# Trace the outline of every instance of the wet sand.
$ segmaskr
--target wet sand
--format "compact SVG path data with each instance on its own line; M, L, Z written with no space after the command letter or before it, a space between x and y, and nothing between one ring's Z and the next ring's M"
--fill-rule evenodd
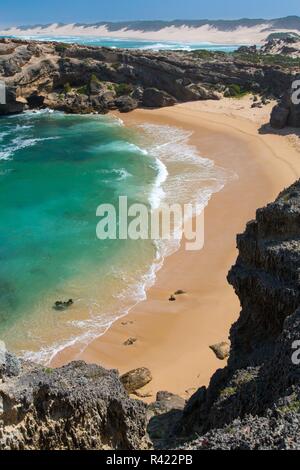
M237 319L240 310L239 301L226 279L228 271L237 258L236 234L244 231L246 223L255 216L256 209L273 200L283 188L295 181L300 175L300 157L298 149L289 137L259 132L259 128L268 120L271 105L255 110L250 109L249 98L243 100L223 100L219 102L194 102L157 110L137 110L130 114L120 116L128 127L141 123L165 124L193 131L190 143L197 146L200 155L211 159L219 166L233 170L238 176L212 197L205 211L205 245L201 251L186 252L184 241L178 251L166 259L162 268L158 273L155 285L147 292L147 299L135 306L127 316L115 322L106 334L93 341L82 353L76 346L66 349L57 355L51 364L57 366L78 358L109 368L116 368L122 373L138 367L147 367L152 371L153 381L141 392L150 396L146 399L151 402L158 390L167 390L187 398L200 386L207 385L212 375L217 369L226 365L226 361L218 360L208 346L226 340L232 323ZM170 294L181 288L188 293L177 297L176 302L169 302ZM124 346L124 342L130 337L138 339L132 346Z

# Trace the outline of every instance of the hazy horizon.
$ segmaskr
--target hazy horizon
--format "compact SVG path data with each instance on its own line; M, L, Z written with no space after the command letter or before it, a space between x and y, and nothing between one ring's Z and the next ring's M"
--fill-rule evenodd
M199 0L187 0L183 2L174 2L174 0L165 0L162 4L161 0L153 0L149 2L138 0L112 0L106 3L96 0L87 0L83 2L79 0L65 0L62 4L61 0L54 0L48 5L35 0L2 0L0 27L56 23L93 23L105 21L109 22L130 21L150 21L199 20L234 20L247 18L252 19L272 19L289 16L300 16L300 7L299 0L288 0L283 3L277 0L265 0L262 5L261 0L253 0L250 5L241 4L240 0L229 0L226 4L221 0L213 0L207 4L199 4Z

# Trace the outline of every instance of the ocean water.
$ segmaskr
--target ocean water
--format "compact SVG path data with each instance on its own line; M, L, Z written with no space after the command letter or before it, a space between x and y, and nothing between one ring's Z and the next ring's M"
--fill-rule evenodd
M90 46L101 46L113 48L139 49L146 50L183 50L190 51L200 49L225 52L232 52L237 49L240 45L230 45L206 43L196 43L168 41L152 41L128 39L103 37L75 36L52 36L42 35L23 35L18 37L28 40L51 41L55 41L69 43L75 43Z
M5 339L9 347L28 358L48 363L59 349L76 342L83 347L94 338L104 333L115 320L124 315L138 302L146 298L147 288L153 284L157 270L161 267L165 257L177 249L179 242L156 242L149 240L98 240L96 236L96 210L99 204L111 202L117 209L119 196L127 196L129 203L144 202L151 211L163 202L197 202L204 207L213 193L220 190L233 176L207 159L199 156L196 149L189 144L190 133L180 129L146 123L127 130L120 120L111 116L75 116L46 110L0 118L0 213L1 217L0 240L0 337ZM75 299L74 305L68 311L58 312L52 308L55 300Z

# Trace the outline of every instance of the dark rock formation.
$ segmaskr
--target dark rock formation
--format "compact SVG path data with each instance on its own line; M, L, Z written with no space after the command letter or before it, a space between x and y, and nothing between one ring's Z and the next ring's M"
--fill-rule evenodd
M299 91L293 88L287 93L284 96L280 101L279 104L274 107L271 114L270 125L275 129L281 129L287 126L300 128L300 86L298 86Z
M155 448L172 448L174 436L182 415L183 410L186 404L185 400L181 397L165 391L157 392L156 401L148 406L148 415L149 423L147 429L148 433Z
M179 102L195 100L220 99L224 91L233 85L243 92L247 91L273 96L279 98L290 86L295 73L300 68L298 63L272 63L262 60L262 54L254 51L227 54L204 51L157 51L121 50L50 42L46 43L13 39L0 39L0 79L5 81L8 88L16 89L15 99L11 96L8 107L0 106L0 113L21 112L25 103L32 107L47 106L51 108L73 113L105 113L111 109L119 109L125 113L138 106L153 107L169 106ZM23 104L17 102L21 97Z
M289 113L290 112L288 108L281 105L276 105L273 109L271 115L270 122L271 126L275 129L282 129L286 126L288 121Z
M0 115L16 114L21 113L23 112L24 108L24 103L17 101L16 94L16 89L15 87L7 86L5 92L6 97L5 102L6 103L1 104L0 102Z
M160 108L161 107L171 106L175 104L176 103L176 99L171 96L167 93L163 91L161 91L155 88L146 88L143 94L143 105L146 107Z
M234 449L300 449L299 431L300 427L300 361L295 359L300 357L300 180L282 193L275 202L262 209L258 210L256 220L249 223L244 234L238 237L239 256L235 266L231 269L228 278L240 299L242 309L239 320L232 327L230 336L231 342L231 352L227 368L215 372L208 389L202 388L187 403L181 423L181 436L189 435L193 432L201 436L191 443L188 448L203 449L207 448Z
M59 369L46 369L42 367L24 362L20 363L20 368L15 367L19 360L13 358L15 364L12 368L12 354L8 361L9 365L5 367L0 386L0 449L32 449L53 450L76 449L80 450L89 449L143 449L148 447L148 442L146 436L146 407L142 402L130 399L126 393L116 371L108 371L96 365L88 365L82 362L75 362Z
M0 381L4 377L11 377L18 376L20 372L21 368L21 364L17 357L13 354L6 350L5 343L2 341L0 341Z

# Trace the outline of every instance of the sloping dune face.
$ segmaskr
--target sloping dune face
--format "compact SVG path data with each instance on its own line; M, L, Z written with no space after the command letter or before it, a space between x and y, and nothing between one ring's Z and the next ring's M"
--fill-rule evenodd
M266 40L271 33L279 33L290 32L299 33L300 29L300 18L296 17L288 17L286 18L271 20L265 20L261 19L253 20L246 19L230 21L225 21L221 20L217 21L202 20L196 21L176 21L172 22L160 21L143 21L112 23L78 24L65 24L57 23L45 25L19 26L10 28L0 33L4 35L73 36L91 36L121 38L134 38L144 40L155 40L197 42L201 43L208 42L215 44L241 44L260 43Z

